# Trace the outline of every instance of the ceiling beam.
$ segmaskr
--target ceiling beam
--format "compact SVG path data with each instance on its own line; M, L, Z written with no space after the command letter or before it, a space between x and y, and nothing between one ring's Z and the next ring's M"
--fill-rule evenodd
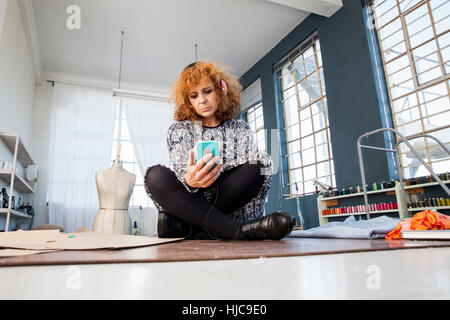
M308 12L327 17L331 16L343 6L342 0L264 0L279 4L297 9Z

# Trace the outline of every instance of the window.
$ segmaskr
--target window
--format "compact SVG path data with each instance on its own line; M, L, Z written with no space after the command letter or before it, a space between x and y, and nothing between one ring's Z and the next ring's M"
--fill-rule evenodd
M257 143L258 150L266 151L265 131L264 128L263 107L260 102L258 105L251 107L246 110L247 114L247 121L251 129L254 134L256 145Z
M419 134L429 134L435 137L445 144L450 147L450 108L449 95L450 43L450 20L449 16L450 8L450 0L375 0L373 4L376 26L384 67L395 128L407 138L411 138ZM450 166L450 158L434 140L425 138L418 138L410 141L414 147L435 172L446 172ZM404 172L406 178L429 175L427 171L405 144L400 144L400 159Z
M261 79L259 78L254 81L247 87L243 90L242 94L241 103L241 114L247 121L252 131L259 150L266 151L266 140L264 126L261 83Z
M279 64L282 95L285 123L290 193L291 195L312 193L316 190L312 180L316 179L330 186L335 186L334 168L329 127L326 94L319 40L316 33L304 42L288 56L288 59L283 61Z
M111 164L116 158L118 143L121 143L120 158L123 162L123 168L129 172L136 175L136 180L132 195L130 200L129 207L154 207L154 205L146 193L144 187L143 175L138 164L135 154L127 123L125 110L118 99L119 105L115 121L114 138L113 138L111 158Z

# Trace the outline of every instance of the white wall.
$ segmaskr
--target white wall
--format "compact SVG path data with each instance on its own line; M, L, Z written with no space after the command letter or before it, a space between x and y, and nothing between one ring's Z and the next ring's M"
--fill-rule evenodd
M36 226L50 223L49 222L47 201L48 179L48 156L50 147L51 133L51 111L54 92L53 88L50 83L43 82L42 84L36 86L36 91L32 114L33 123L32 124L32 132L30 149L33 159L39 168L39 173L38 182L34 199L34 208L36 217L34 223Z
M0 0L0 113L0 131L7 132L16 132L20 134L24 143L28 150L30 150L31 141L32 109L35 91L35 77L19 9L18 2L10 0ZM0 142L0 160L12 160L12 156L6 148ZM4 229L5 216L0 216L0 229ZM15 227L15 222L13 218L9 226ZM0 180L0 185L3 186L4 182Z
M0 131L16 132L20 133L26 146L30 145L31 121L31 112L33 103L35 88L35 82L34 73L24 31L21 20L21 16L17 1L10 1L7 4L4 24L0 41L0 124Z

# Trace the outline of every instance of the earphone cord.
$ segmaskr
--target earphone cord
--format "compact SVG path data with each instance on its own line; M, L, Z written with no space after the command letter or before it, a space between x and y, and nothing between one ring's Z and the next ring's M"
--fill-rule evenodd
M215 183L216 189L216 194L215 199L207 214L206 213L205 221L204 226L205 224L205 229L209 237L214 239L217 240L226 241L223 239L221 239L214 236L210 234L210 233L207 226L207 222L209 215L214 207L215 207L218 197L219 192L219 188L216 180L214 183Z

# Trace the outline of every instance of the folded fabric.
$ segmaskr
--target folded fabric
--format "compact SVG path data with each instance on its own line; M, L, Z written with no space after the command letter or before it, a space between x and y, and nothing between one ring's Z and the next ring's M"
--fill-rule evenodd
M362 220L356 221L355 216L350 216L342 222L331 222L319 227L303 230L295 230L291 232L290 237L309 238L342 238L365 239L370 239L383 238L399 223L400 219L383 216L366 220Z
M401 231L422 230L439 230L450 229L450 217L443 214L438 213L431 210L426 210L420 212L416 214L411 218L400 221L395 228L395 229L386 235L385 239L391 240L392 239L401 239Z

